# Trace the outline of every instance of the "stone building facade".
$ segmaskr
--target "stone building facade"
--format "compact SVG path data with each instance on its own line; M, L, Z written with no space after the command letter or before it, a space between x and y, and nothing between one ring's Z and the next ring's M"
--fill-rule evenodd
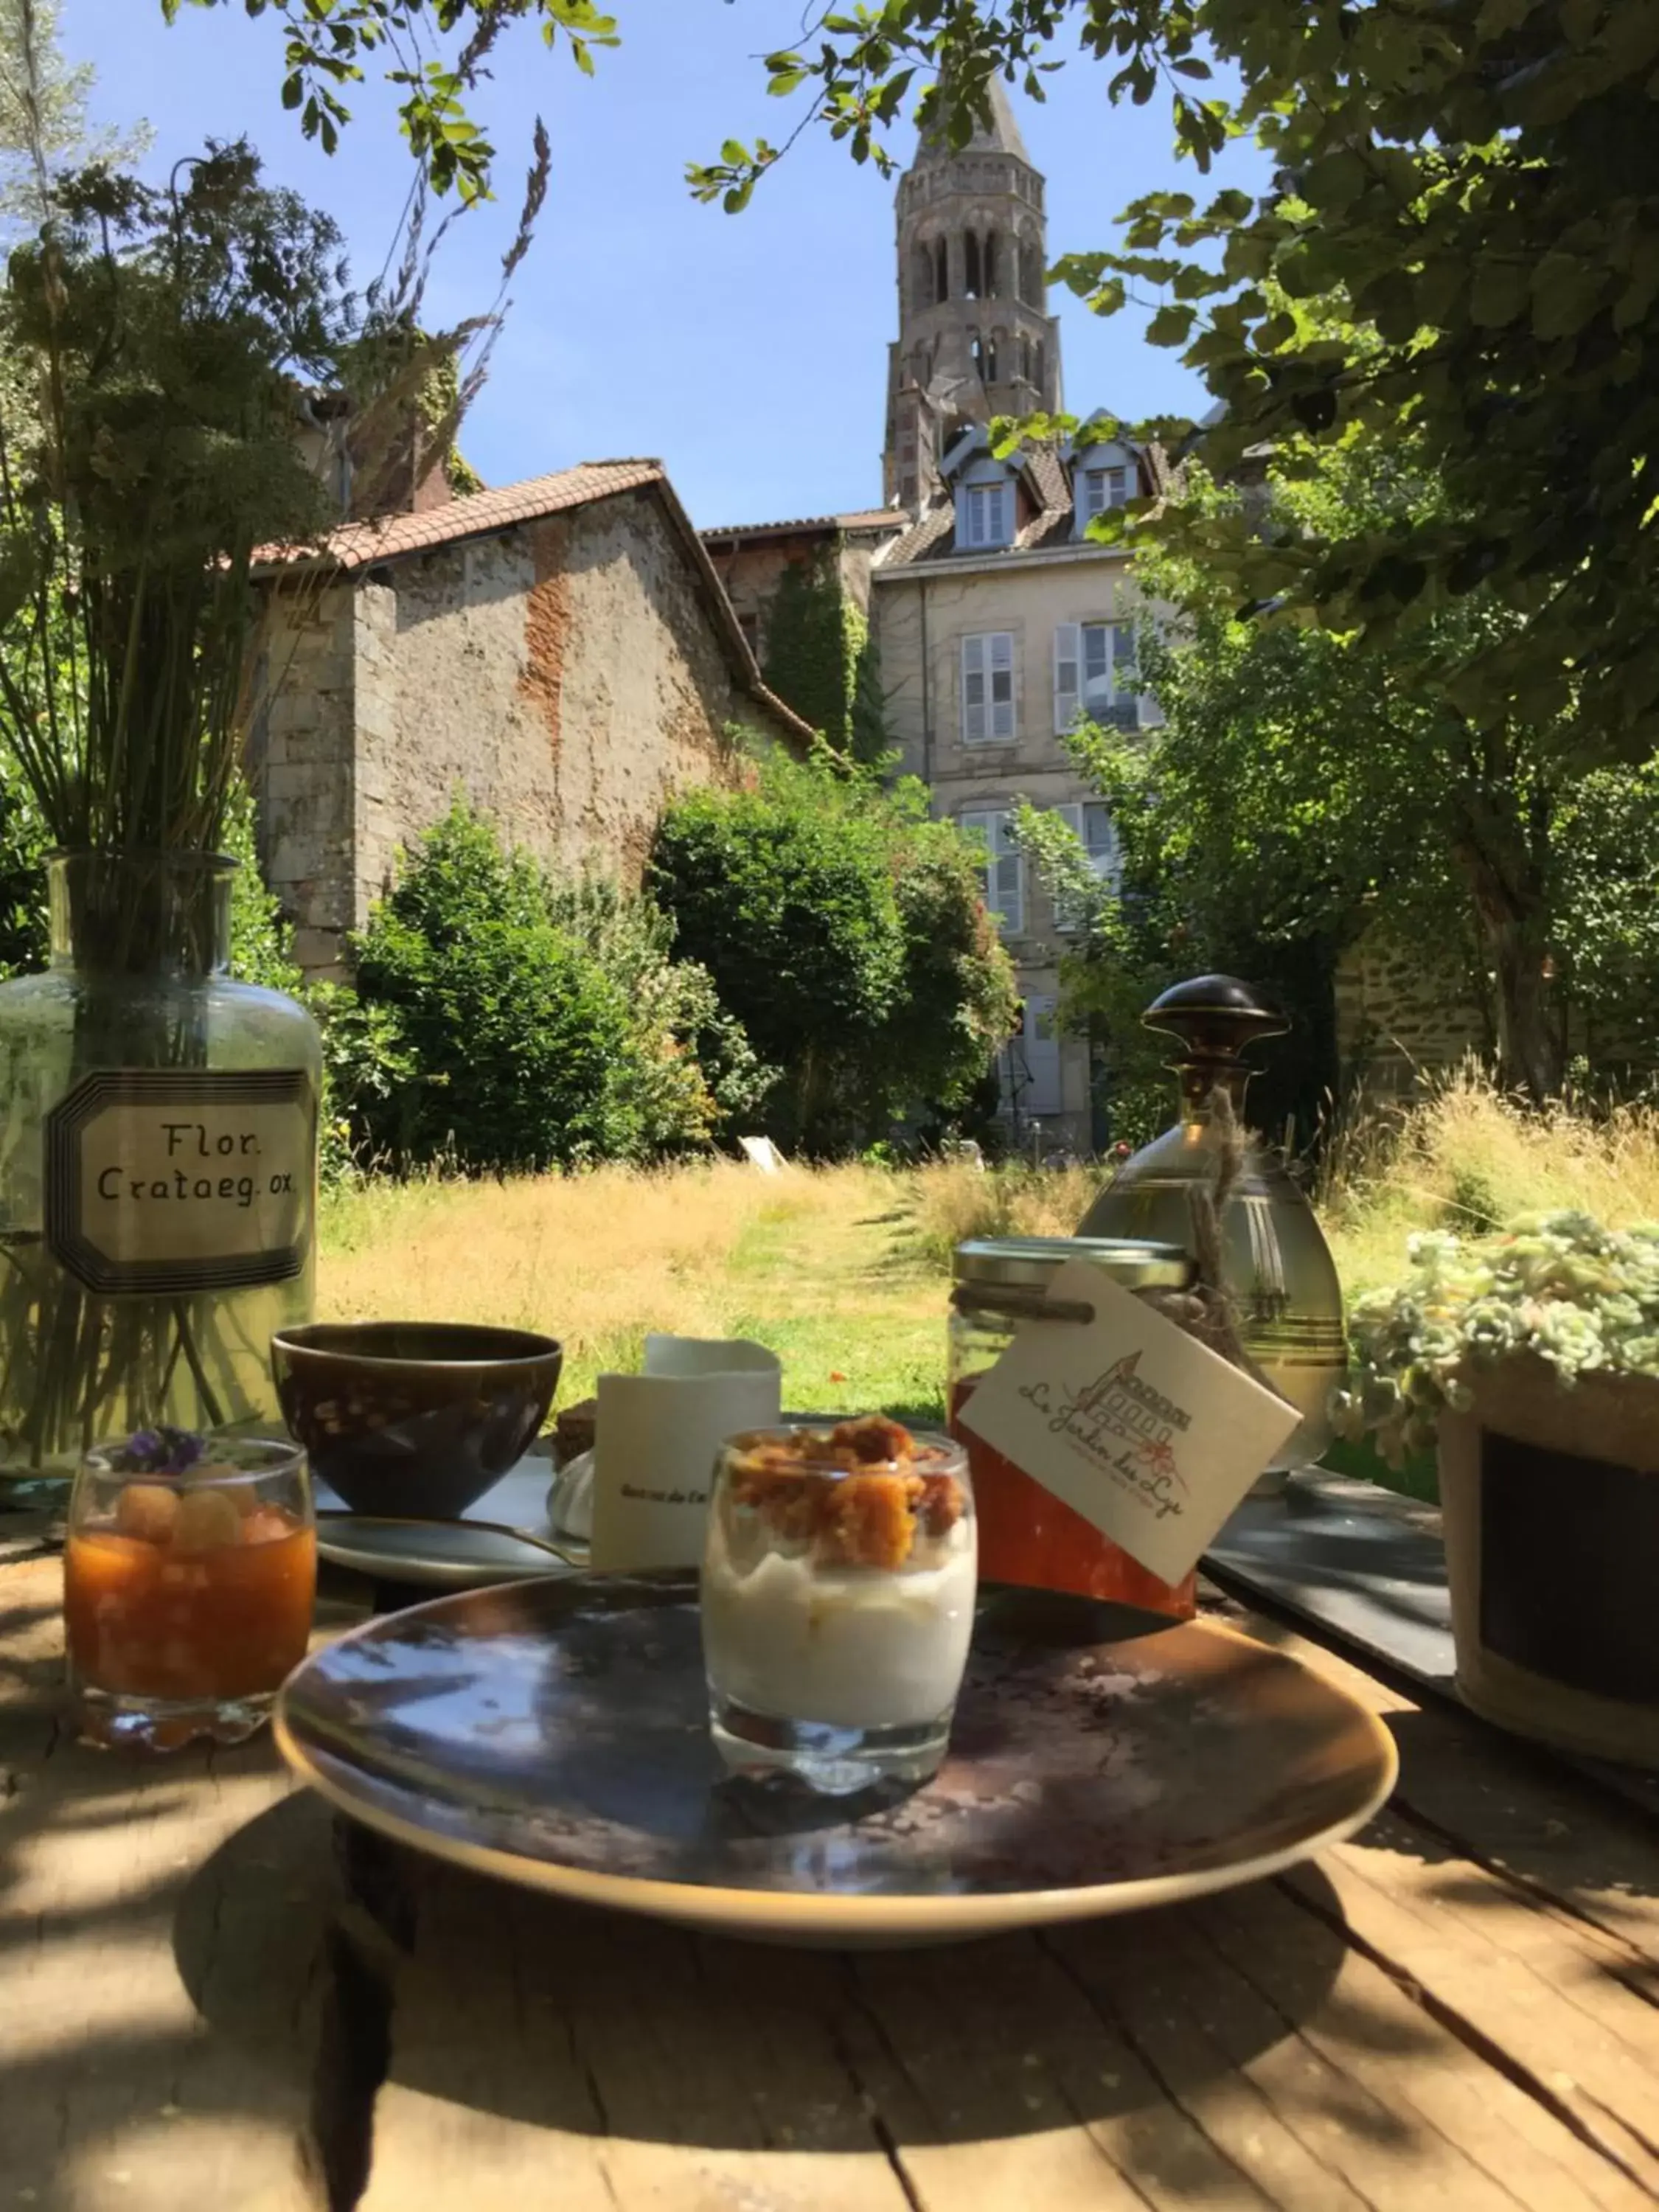
M659 462L599 463L432 507L340 527L320 549L273 557L264 568L267 614L247 757L266 878L295 929L295 956L308 973L339 973L348 933L362 926L403 848L464 793L515 843L573 870L593 864L637 882L663 804L687 787L740 779L748 757L727 733L737 725L802 750L811 733L766 687L725 593Z
M843 598L868 617L872 564L905 528L908 518L897 510L879 508L827 516L705 529L700 535L730 600L744 637L759 663L767 658L769 612L780 584L790 568L832 570Z
M1106 807L1078 774L1063 741L1080 715L1134 728L1156 715L1156 706L1139 692L1133 644L1141 610L1125 554L1084 536L1077 488L1085 466L1116 470L1138 492L1150 486L1150 463L1127 447L1087 447L1076 454L1030 449L1018 463L994 463L981 431L966 429L943 459L944 491L874 568L873 597L890 723L907 769L929 785L936 811L982 836L988 848L987 896L1015 963L1022 998L1021 1028L1000 1058L1001 1114L1020 1151L1092 1150L1109 1133L1088 1042L1058 1030L1059 967L1068 941L1067 924L1010 835L1018 803L1059 811L1078 834L1096 872L1109 877L1118 866L1115 838ZM1005 541L988 547L964 544L965 502L987 487L1007 508Z
M1021 1151L1091 1150L1109 1133L1088 1042L1060 1033L1055 1018L1067 927L1010 836L1018 801L1062 812L1100 874L1116 868L1116 844L1107 811L1072 765L1063 739L1080 717L1135 726L1156 710L1140 694L1133 665L1138 604L1125 555L1087 535L1095 514L1163 489L1162 456L1115 437L1027 448L1007 460L993 453L987 428L994 416L1059 409L1064 399L1059 324L1047 313L1044 181L1030 161L1000 82L992 86L992 123L955 155L925 142L897 189L896 242L899 335L890 351L884 483L911 520L872 566L872 606L890 723L908 768L930 786L936 811L983 836L989 849L986 893L1015 962L1022 995L1021 1028L1000 1057L1001 1114Z

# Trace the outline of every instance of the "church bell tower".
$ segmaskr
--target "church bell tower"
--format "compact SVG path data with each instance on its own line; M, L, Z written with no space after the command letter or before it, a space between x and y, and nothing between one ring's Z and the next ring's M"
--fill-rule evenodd
M1044 178L1031 166L1000 79L991 80L992 121L957 153L926 139L899 184L896 204L899 337L890 349L884 500L914 509L926 504L939 487L939 459L957 426L1062 406L1058 322L1047 313Z

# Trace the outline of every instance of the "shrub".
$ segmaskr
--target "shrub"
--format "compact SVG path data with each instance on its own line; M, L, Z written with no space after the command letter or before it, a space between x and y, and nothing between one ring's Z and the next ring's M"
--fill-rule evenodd
M490 825L459 800L405 859L396 883L356 943L356 1008L337 1011L337 1082L349 1079L353 1135L372 1152L402 1168L447 1156L465 1168L501 1171L614 1160L635 1164L708 1144L727 1109L705 1078L696 1037L705 1032L724 1047L719 1077L728 1097L761 1079L744 1038L723 1021L707 977L672 960L668 932L637 902L605 887L562 888L526 853L504 851ZM356 1048L364 1048L362 1069L350 1073Z
M876 773L824 750L805 766L774 755L763 760L748 790L693 792L667 809L653 849L651 883L678 927L679 945L711 974L719 995L764 1059L782 1072L768 1103L767 1131L783 1145L819 1155L853 1149L885 1136L896 1120L950 1115L964 1106L1012 1024L1016 1001L1012 968L983 908L981 859L953 825L927 820L925 793L912 781L885 793Z

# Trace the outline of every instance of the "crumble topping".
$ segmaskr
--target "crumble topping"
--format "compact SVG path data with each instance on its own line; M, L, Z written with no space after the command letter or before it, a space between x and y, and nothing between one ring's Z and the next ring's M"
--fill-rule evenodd
M909 1559L919 1531L932 1540L945 1537L962 1515L964 1504L961 1480L939 1465L946 1456L939 1446L921 1445L901 1424L878 1413L840 1423L830 1430L788 1431L759 1437L734 1456L729 1481L734 1503L757 1510L786 1541L811 1547L825 1562L896 1571Z

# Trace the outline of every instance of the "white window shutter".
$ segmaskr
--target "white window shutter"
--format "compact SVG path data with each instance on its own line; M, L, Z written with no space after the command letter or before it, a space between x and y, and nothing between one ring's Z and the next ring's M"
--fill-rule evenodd
M998 857L995 865L995 908L1001 915L1007 934L1020 935L1024 929L1024 857L1011 835L1009 817L1006 813L994 817Z
M995 633L983 641L988 648L989 722L988 734L996 739L1012 742L1016 735L1012 633Z
M1021 1103L1030 1115L1057 1115L1062 1109L1061 1050L1056 1020L1057 1000L1049 995L1028 1000L1024 1043L1030 1086Z
M1063 890L1056 888L1053 896L1054 927L1062 933L1072 934L1080 927L1081 918L1075 903ZM1084 835L1084 809L1080 803L1064 803L1054 807L1052 811L1081 842Z
M1009 829L1008 817L1000 808L967 807L956 817L964 830L977 830L989 848L991 856L985 871L985 903L1001 922L1005 934L1016 938L1025 927L1025 860Z
M1112 663L1111 690L1114 704L1127 704L1137 696L1138 675L1135 630L1132 623L1119 623L1113 625L1110 632Z
M1121 857L1116 833L1108 808L1102 801L1090 801L1084 805L1082 834L1090 864L1096 876L1116 890L1121 884Z
M988 676L986 648L988 640L981 635L965 635L961 641L962 734L964 744L983 743L988 734L987 712Z
M1079 702L1079 626L1073 623L1056 626L1054 641L1054 725L1055 735L1068 734L1077 719Z

